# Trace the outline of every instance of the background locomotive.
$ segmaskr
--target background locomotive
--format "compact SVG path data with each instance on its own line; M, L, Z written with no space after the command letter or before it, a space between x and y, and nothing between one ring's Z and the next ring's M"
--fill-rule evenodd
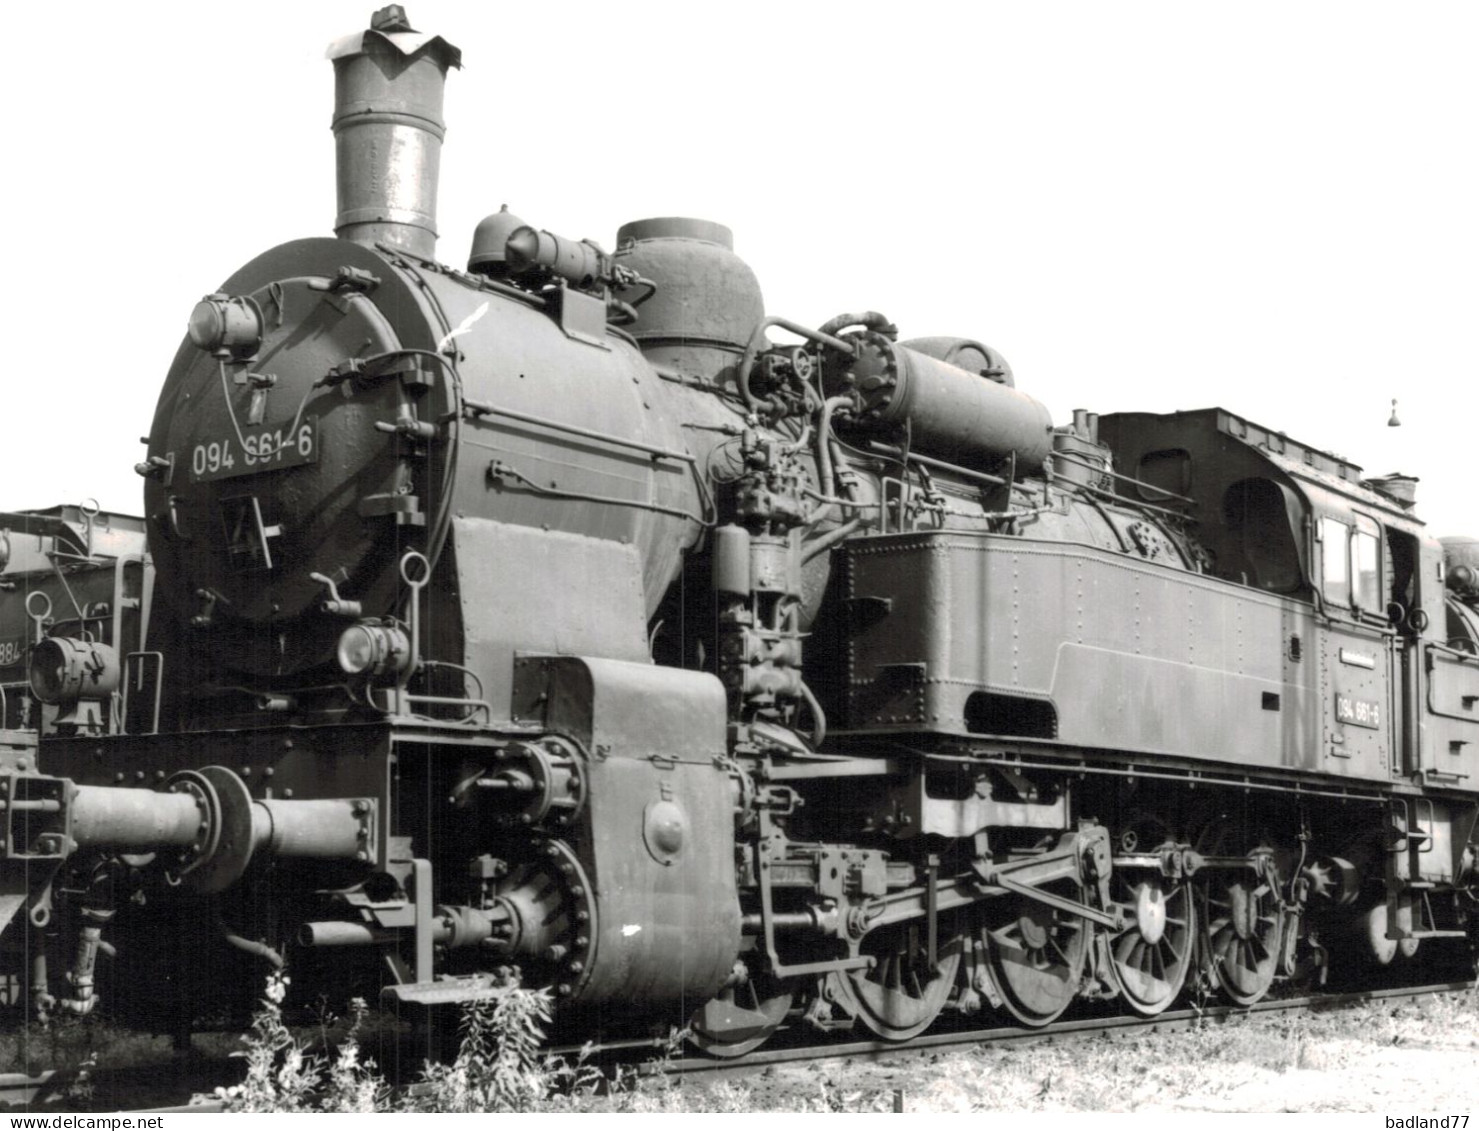
M697 1044L721 1056L752 1048L797 1009L814 1025L909 1039L945 1012L997 1008L1032 1026L1053 1020L1079 996L1114 998L1154 1015L1195 982L1247 1004L1287 979L1439 945L1465 956L1474 873L1479 554L1430 539L1411 511L1410 480L1363 481L1355 465L1218 410L1161 416L1080 412L1058 429L992 349L967 337L902 340L878 312L847 313L815 329L765 315L758 284L720 224L672 217L626 224L612 254L495 213L477 228L466 273L436 262L434 211L443 79L460 54L391 7L334 47L340 208L335 237L271 248L200 302L165 383L141 470L156 586L135 627L109 637L59 621L33 653L31 686L57 719L36 758L20 734L4 764L10 939L25 935L32 1002L87 1011L103 933L117 932L125 985L197 1001L227 952L242 955L236 983L255 989L254 962L290 963L300 984L385 977L390 1002L434 1006L486 991L480 973L512 963L587 1027L687 1020Z

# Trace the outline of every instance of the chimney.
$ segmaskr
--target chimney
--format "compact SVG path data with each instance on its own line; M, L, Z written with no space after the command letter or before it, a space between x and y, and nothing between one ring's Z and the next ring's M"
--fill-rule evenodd
M374 12L370 28L334 42L327 51L335 70L335 107L332 127L336 140L338 211L334 230L338 237L369 245L382 242L429 261L435 256L435 217L440 150L445 130L442 115L444 82L448 67L460 67L460 51L440 37L414 31L401 5L393 4Z

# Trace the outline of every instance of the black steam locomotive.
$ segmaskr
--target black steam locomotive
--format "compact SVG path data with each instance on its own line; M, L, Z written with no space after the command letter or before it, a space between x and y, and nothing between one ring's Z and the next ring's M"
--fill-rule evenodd
M1058 428L992 349L968 337L904 338L879 312L846 313L815 329L765 314L758 284L719 223L667 217L626 224L611 253L495 213L478 226L465 272L436 260L434 218L443 82L460 53L391 6L334 47L340 212L333 237L270 248L197 304L164 386L142 464L153 589L130 588L130 625L95 631L87 614L40 623L26 640L41 743L13 717L3 769L6 904L18 997L37 1010L92 1008L98 952L115 936L121 984L203 1000L207 985L258 985L257 965L288 963L303 984L381 983L387 1002L432 1007L488 992L486 972L512 965L583 1025L679 1023L716 1056L752 1049L789 1018L906 1041L945 1013L997 1009L1030 1026L1052 1022L1078 997L1111 999L1152 1016L1196 986L1250 1004L1279 983L1439 951L1463 961L1472 940L1479 777L1479 547L1428 537L1404 477L1366 480L1352 463L1218 409L1169 415L1078 413Z

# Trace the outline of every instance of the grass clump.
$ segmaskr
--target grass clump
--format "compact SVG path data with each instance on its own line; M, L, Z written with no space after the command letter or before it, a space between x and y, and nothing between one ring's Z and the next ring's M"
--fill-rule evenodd
M265 996L253 1018L251 1034L245 1038L246 1050L235 1055L245 1058L247 1071L241 1084L216 1088L213 1097L196 1097L219 1100L228 1112L337 1112L368 1113L382 1110L391 1089L376 1071L373 1062L362 1061L357 1033L367 1008L361 998L351 1002L353 1020L348 1034L331 1061L310 1051L289 1029L282 1018L282 1004L291 982L285 973L278 971L269 976Z
M644 1113L737 1112L767 1110L767 1098L746 1085L732 1082L685 1086L668 1071L681 1049L683 1033L671 1033L663 1052L640 1070L625 1068L609 1078L580 1056L573 1062L542 1053L546 1027L551 1021L551 998L546 991L524 989L513 971L487 980L487 994L467 1003L462 1012L459 1053L450 1064L426 1064L417 1083L395 1090L364 1055L359 1038L365 1003L354 1002L352 1024L332 1055L312 1051L284 1022L282 1008L290 980L282 973L272 974L242 1051L247 1070L242 1082L196 1099L220 1101L227 1112L306 1112L499 1113L570 1112ZM813 1095L790 1098L784 1109L817 1112L893 1110L891 1092L848 1088L836 1077L828 1074L816 1082Z
M472 1000L464 1007L459 1054L451 1064L429 1064L423 1071L423 1082L401 1106L401 1110L459 1113L488 1112L529 1112L539 1110L563 1076L557 1063L541 1056L544 1028L550 1020L550 999L547 992L523 990L511 974L494 987L493 996Z
M215 1092L231 1111L566 1112L651 1113L744 1112L1256 1111L1359 1111L1460 1102L1479 1057L1479 991L1408 1001L1374 1001L1352 1010L1244 1016L1173 1033L1134 1032L1117 1037L908 1054L904 1067L850 1065L773 1067L743 1082L697 1083L669 1071L683 1035L674 1033L664 1054L641 1070L621 1069L610 1079L580 1057L573 1064L541 1052L552 1004L546 992L522 989L515 973L487 981L488 994L464 1007L459 1054L450 1064L425 1066L418 1084L395 1092L363 1055L357 1038L363 1005L333 1057L311 1052L284 1026L280 1012L287 979L275 975L247 1041L244 1083Z
M348 1031L332 1056L315 1053L285 1024L281 1009L291 980L278 971L269 977L266 992L240 1053L247 1066L244 1081L196 1099L220 1101L227 1112L349 1113L400 1112L525 1112L549 1110L555 1093L594 1089L595 1071L541 1055L545 1027L551 1018L548 993L523 989L513 973L489 980L490 995L469 1002L463 1012L460 1051L452 1064L426 1064L418 1084L397 1094L371 1059L365 1059L358 1035L368 1008L360 998L351 1002L352 1018Z

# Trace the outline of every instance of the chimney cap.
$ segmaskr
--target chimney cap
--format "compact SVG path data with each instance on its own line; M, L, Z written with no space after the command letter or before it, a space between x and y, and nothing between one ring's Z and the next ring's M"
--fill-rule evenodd
M410 24L408 16L403 6L399 4L391 4L373 13L371 19L371 29L382 33L393 32L416 32Z
M411 56L425 49L436 49L443 57L445 67L461 68L461 51L442 37L415 31L411 26L404 8L400 5L392 4L376 11L371 18L371 27L337 39L328 46L325 58L335 61L365 52L372 40L386 44L404 56Z

